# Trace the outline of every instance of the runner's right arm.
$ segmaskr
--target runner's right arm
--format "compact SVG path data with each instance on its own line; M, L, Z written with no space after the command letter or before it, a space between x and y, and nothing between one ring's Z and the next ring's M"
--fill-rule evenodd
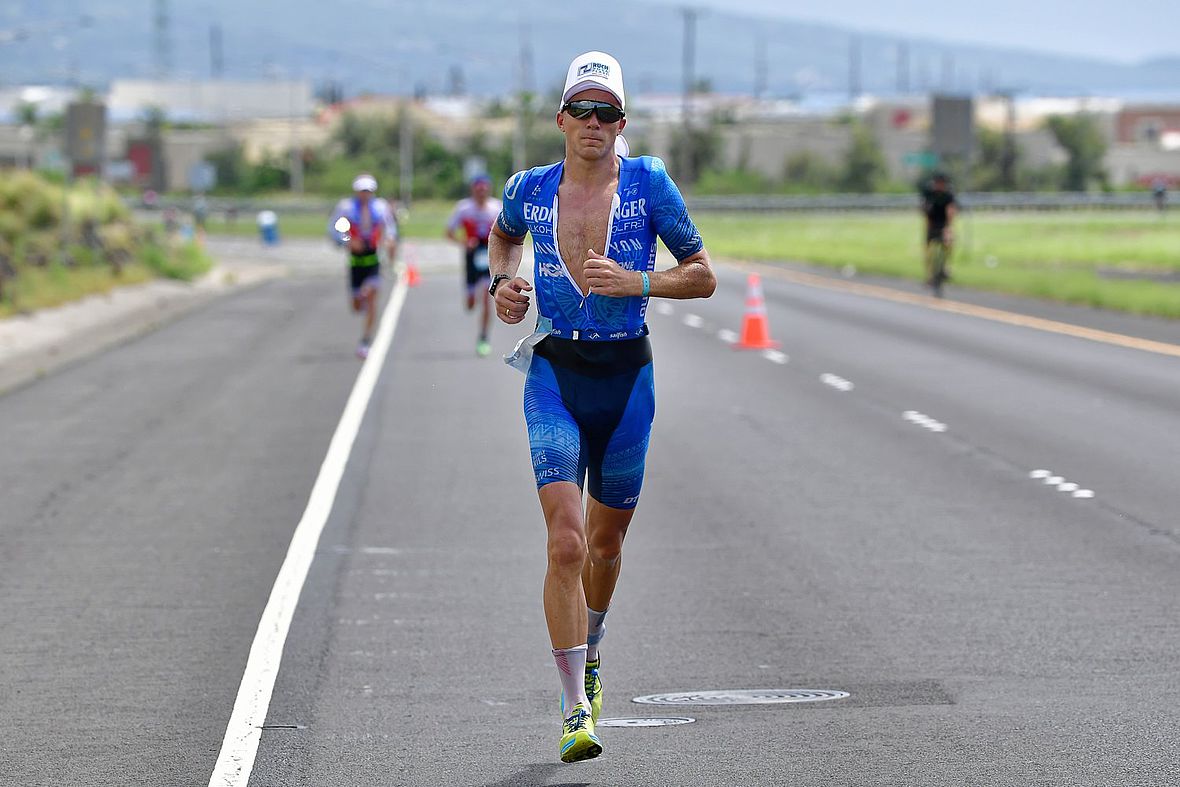
M336 224L342 218L347 218L349 211L349 199L344 199L338 203L329 220L328 225L328 235L337 246L344 246L348 241L348 232L337 229Z
M457 243L465 243L465 240L461 239L457 236L457 230L461 222L460 212L461 213L462 202L456 204L448 221L446 227L445 234L448 239Z
M494 297L497 318L508 324L518 324L524 317L529 305L529 297L526 293L533 289L527 280L517 275L523 255L523 243L528 230L523 211L523 200L517 197L523 192L519 187L528 174L526 170L512 177L506 185L501 212L489 236L488 252L489 258L489 274L494 282L497 276L507 276L512 278L501 283L496 289Z

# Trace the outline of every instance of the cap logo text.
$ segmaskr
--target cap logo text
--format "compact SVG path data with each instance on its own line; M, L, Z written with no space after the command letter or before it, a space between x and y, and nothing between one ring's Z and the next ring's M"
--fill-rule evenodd
M585 64L579 68L577 76L580 78L588 76L599 76L605 78L610 78L610 67L606 64L594 62Z

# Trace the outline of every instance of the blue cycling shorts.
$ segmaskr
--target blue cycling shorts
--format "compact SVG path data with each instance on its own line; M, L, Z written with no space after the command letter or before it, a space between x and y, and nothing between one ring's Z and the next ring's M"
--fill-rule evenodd
M637 368L606 376L588 375L553 364L546 358L534 355L524 387L524 410L527 424L534 471L538 488L556 481L574 482L583 490L587 481L590 496L607 507L632 510L638 502L644 474L646 454L655 410L654 379L651 361Z

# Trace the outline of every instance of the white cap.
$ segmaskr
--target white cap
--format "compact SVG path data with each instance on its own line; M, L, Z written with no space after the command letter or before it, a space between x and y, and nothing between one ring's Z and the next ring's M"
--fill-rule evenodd
M572 96L582 91L590 89L599 89L609 92L616 98L620 109L625 109L625 98L621 68L617 60L609 54L597 51L582 53L574 59L569 67L561 102L563 107Z
M623 135L619 134L615 140L614 149L617 156L627 157L630 153L629 144Z
M357 192L366 191L375 193L378 187L377 182L373 176L366 174L361 174L356 177L352 183L352 191Z

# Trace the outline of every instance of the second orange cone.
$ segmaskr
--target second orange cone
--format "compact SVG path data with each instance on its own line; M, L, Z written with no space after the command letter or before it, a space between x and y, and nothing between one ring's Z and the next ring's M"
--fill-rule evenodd
M759 274L750 272L748 279L745 312L740 337L733 347L740 349L771 349L779 347L781 343L771 340L763 292Z

